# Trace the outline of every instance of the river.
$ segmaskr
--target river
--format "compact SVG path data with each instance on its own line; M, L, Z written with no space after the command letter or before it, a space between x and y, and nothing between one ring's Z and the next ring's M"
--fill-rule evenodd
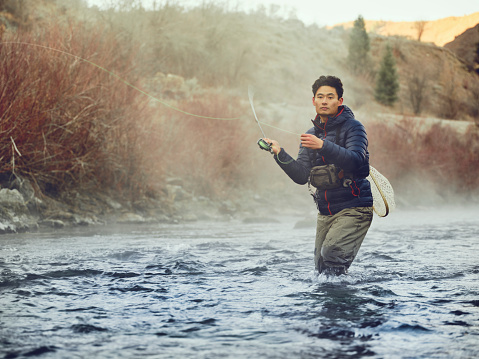
M360 251L347 276L328 277L314 273L313 254L315 227L294 228L300 218L284 217L275 222L247 223L239 220L125 227L82 228L44 233L6 235L0 236L0 357L8 358L364 358L479 358L479 211L478 207L407 211L398 210L385 219L376 216Z

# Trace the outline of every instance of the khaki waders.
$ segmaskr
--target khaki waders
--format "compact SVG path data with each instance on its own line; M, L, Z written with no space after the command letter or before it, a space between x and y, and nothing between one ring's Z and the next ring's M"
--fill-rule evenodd
M347 208L333 215L326 215L318 214L315 247L315 267L320 273L345 274L356 256L371 224L373 216L373 211L372 207L358 207L354 208Z

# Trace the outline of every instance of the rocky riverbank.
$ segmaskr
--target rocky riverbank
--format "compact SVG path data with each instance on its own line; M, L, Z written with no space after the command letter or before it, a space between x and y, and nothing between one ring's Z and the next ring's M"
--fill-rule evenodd
M30 232L48 229L88 226L100 226L122 224L134 224L177 223L204 220L229 220L234 218L246 221L274 221L276 215L280 213L277 205L271 205L275 198L257 194L253 192L239 194L233 199L212 199L190 193L184 188L181 179L168 179L162 192L157 198L146 197L130 199L120 198L113 193L94 191L85 192L71 191L55 195L38 194L27 179L16 178L13 182L3 183L0 189L0 234ZM299 211L288 204L281 206L281 214L299 214ZM284 201L291 203L288 199L280 198ZM264 210L267 202L268 211Z
M196 217L188 213L179 214L178 206L174 204L180 199L192 198L178 185L167 185L164 197L160 199L148 198L139 198L131 200L120 199L109 193L105 192L91 191L87 193L82 193L75 191L70 191L53 196L49 196L42 193L38 194L28 180L17 178L0 189L0 234L27 232L39 230L43 228L61 228L77 226L85 226L115 224L132 224L170 222L185 220L196 220Z

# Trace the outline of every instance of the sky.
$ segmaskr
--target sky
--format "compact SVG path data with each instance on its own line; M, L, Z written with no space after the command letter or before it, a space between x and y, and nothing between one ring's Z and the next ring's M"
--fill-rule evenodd
M365 20L402 21L436 20L447 17L469 15L479 11L479 0L437 0L433 1L419 0L398 0L394 1L380 0L344 0L336 1L302 0L174 0L155 0L160 4L168 1L189 7L199 5L204 2L212 2L226 5L231 8L237 7L246 12L264 5L268 9L272 3L281 6L276 15L288 18L292 14L307 25L315 23L319 26L329 26L354 20L361 14ZM102 6L102 4L111 4L113 0L87 0L88 3ZM154 0L142 0L146 7Z

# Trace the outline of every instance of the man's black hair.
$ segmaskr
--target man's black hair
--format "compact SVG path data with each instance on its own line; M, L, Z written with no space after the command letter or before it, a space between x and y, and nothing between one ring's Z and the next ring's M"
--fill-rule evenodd
M343 85L341 81L338 77L327 75L329 76L320 76L315 82L312 87L313 95L314 96L315 96L318 89L322 86L327 86L334 87L336 90L338 97L338 99L342 98L344 90L343 89Z

